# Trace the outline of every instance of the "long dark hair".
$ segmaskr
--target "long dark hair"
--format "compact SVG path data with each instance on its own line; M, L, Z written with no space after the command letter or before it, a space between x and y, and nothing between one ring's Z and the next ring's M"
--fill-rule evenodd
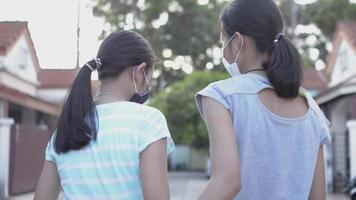
M267 75L276 92L279 97L293 98L298 96L300 86L303 74L303 61L298 51L292 43L283 35L284 27L282 14L273 0L235 0L230 6L226 8L221 18L224 30L230 37L238 31L243 35L250 36L254 41L259 52L266 53L270 56L270 60L264 63L263 66L267 73Z
M130 31L121 31L112 33L102 42L96 58L100 59L101 64L94 60L90 61L83 66L78 73L67 96L66 101L59 119L55 139L55 151L58 153L64 153L73 150L77 150L86 146L91 140L95 140L98 132L98 126L97 113L93 99L91 84L91 74L93 70L98 70L99 80L117 76L127 68L138 65L142 63L146 63L146 70L152 68L154 61L154 53L151 46L146 39L137 33Z

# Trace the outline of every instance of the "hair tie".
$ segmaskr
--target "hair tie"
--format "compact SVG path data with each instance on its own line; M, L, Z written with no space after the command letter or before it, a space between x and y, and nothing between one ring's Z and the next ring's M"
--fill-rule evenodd
M279 40L280 42L281 37L285 36L284 35L284 33L280 32L282 33L277 34L275 37L274 41L273 42L274 44L278 44Z
M93 58L92 60L85 64L85 66L89 68L92 72L98 70L100 70L102 67L102 63L100 58Z

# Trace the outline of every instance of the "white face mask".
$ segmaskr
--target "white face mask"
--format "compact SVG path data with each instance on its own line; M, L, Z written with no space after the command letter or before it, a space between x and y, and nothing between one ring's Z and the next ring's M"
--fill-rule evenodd
M244 40L242 36L241 35L242 40L242 44L238 51L237 55L235 59L234 63L230 64L225 58L224 55L224 51L227 46L235 36L237 34L234 34L223 47L221 50L222 54L222 61L226 69L232 77L234 77L240 75L241 75L241 73L240 71L237 63L239 55L243 46L244 42Z

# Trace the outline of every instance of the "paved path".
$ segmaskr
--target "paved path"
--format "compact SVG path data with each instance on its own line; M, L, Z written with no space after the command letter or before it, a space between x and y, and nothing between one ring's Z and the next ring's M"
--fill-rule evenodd
M197 199L198 196L202 190L203 190L207 183L207 180L202 173L190 173L185 172L183 173L170 173L170 188L171 196L172 200L192 200Z
M169 174L170 182L170 184L171 200L195 200L206 185L208 181L207 180L202 173L188 172L173 172ZM11 200L33 200L33 193L22 195L15 197L11 198ZM327 200L349 200L349 198L348 198L343 195L328 195L328 196ZM62 200L62 198L59 199Z
M208 181L207 180L202 173L190 173L185 172L181 173L170 173L170 187L172 200L195 200L206 185ZM328 194L327 200L350 200L344 195Z

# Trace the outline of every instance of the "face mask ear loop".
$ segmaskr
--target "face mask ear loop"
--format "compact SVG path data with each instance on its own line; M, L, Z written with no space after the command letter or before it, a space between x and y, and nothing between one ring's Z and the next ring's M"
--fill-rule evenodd
M136 66L134 66L133 69L132 73L134 84L135 93L138 93L137 87L135 79L135 72Z
M149 84L148 83L148 79L145 71L143 68L143 72L145 80L146 88L146 92L144 92L144 94L142 96L150 92L151 89Z
M232 36L231 37L228 41L224 46L223 48L226 48L227 46L235 36L237 34L235 34Z
M235 34L234 34L223 47L222 52L222 56L224 56L224 51L225 49L235 36Z
M236 57L235 59L235 63L237 63L238 59L239 56L244 44L244 39L242 35L241 34L241 39L242 43L241 47L240 47ZM240 37L240 36L239 35L239 37Z

